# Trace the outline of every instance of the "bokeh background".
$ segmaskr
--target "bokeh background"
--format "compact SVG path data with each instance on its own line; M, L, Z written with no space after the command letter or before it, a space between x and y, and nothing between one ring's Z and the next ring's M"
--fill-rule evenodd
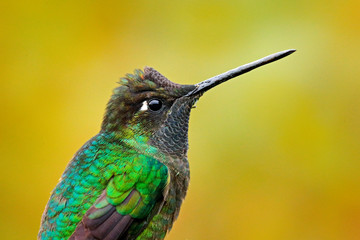
M1 107L0 130L0 230L2 239L35 239L42 213L50 192L56 184L67 163L82 144L98 132L105 106L116 83L124 74L147 65L157 69L171 80L181 83L195 83L230 69L280 50L295 48L299 50L289 57L233 80L206 94L192 113L189 133L191 172L191 184L180 215L167 239L171 240L216 239L289 239L295 240L344 239L360 239L360 78L360 4L359 0L339 1L261 1L253 0L215 1L211 0L179 1L141 1L1 1L0 100Z

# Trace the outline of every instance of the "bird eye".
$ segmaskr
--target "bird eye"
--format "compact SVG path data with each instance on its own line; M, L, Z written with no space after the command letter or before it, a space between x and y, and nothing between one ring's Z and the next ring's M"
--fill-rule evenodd
M162 102L160 100L156 99L153 99L148 101L148 107L151 109L149 110L155 111L159 111L162 107Z

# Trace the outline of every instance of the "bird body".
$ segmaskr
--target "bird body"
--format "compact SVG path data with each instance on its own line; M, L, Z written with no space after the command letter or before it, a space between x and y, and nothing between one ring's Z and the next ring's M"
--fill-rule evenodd
M42 218L38 239L70 239L74 240L97 239L112 240L125 239L129 240L138 239L163 239L172 226L178 215L188 187L190 175L187 157L188 143L187 139L189 118L192 107L205 91L216 85L233 77L233 73L225 80L217 76L217 81L208 80L196 85L182 85L171 82L152 68L147 67L143 70L135 70L134 74L129 74L120 80L120 86L116 88L108 104L100 132L86 143L75 155L68 165L59 182L53 191ZM278 56L266 61L265 64L290 54L292 52L283 52Z
M175 205L180 205L185 194L188 182L189 172L185 170L180 175L169 169L155 157L161 157L156 148L149 148L141 143L143 139L132 139L126 142L116 141L114 137L104 133L100 133L84 145L77 154L67 168L60 182L53 192L47 208L47 213L42 220L46 223L43 228L49 230L42 232L43 239L66 239L70 237L86 212L106 189L109 204L113 204L121 214L128 214L135 219L140 218L145 220L134 223L128 234L128 239L132 239L138 235L136 229L142 229L148 220L150 224L149 228L155 230L159 238L163 238L167 230L171 225L178 212ZM131 201L140 201L138 205L130 204L116 204L123 201L130 194L132 190L141 195L141 201L138 195L133 194ZM178 186L176 182L168 183L170 176L180 179L185 184ZM144 231L141 239L152 239L153 235L147 236L148 231ZM159 211L160 205L166 202L166 206ZM147 220L146 215L156 216ZM184 193L178 197L175 191ZM48 231L54 228L57 231ZM135 144L131 141L141 142ZM98 233L99 240L102 235Z

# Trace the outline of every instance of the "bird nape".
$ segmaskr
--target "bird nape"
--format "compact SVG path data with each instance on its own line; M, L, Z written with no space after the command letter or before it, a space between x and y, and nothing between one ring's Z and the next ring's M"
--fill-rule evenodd
M43 214L38 239L71 239L75 240L94 239L114 240L123 239L163 239L172 226L177 217L189 183L189 164L187 159L188 139L188 123L191 109L204 92L221 83L256 68L284 57L296 50L286 50L234 69L194 85L181 85L172 82L152 68L147 67L143 70L135 70L134 74L128 74L120 80L120 86L115 89L108 103L100 132L81 147L67 166L59 182L53 191Z

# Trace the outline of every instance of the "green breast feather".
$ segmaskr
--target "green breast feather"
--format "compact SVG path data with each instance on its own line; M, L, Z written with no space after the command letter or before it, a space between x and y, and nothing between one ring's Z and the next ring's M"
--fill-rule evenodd
M75 157L62 177L62 179L54 190L45 212L43 218L47 220L49 226L43 226L44 231L41 232L41 239L68 239L72 234L77 226L89 209L91 209L91 213L87 215L88 219L95 220L105 216L113 208L122 216L129 215L134 221L128 232L135 231L145 224L138 220L144 220L161 197L168 180L168 170L166 166L155 159L143 153L139 154L136 150L131 148L131 142L111 144L102 136L97 136L86 144L84 146ZM100 198L103 192L105 197Z

